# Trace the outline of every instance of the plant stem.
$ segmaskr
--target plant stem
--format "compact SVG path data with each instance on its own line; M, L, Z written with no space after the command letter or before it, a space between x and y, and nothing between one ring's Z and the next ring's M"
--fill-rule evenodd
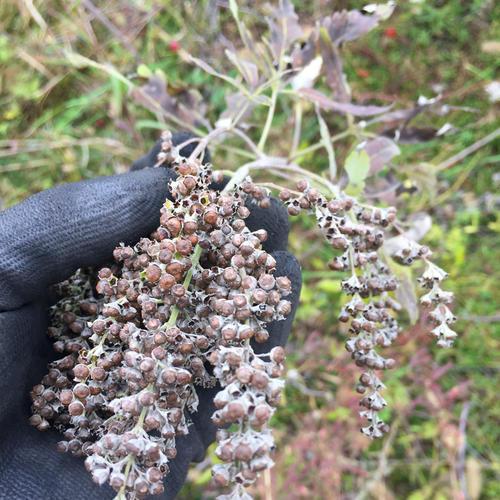
M294 161L303 156L313 152L323 147L323 143L317 143L306 148L296 152L290 156L290 161ZM333 143L351 135L352 131L346 130L342 132L331 137L331 142Z
M259 151L263 152L264 147L269 133L274 116L279 88L279 82L276 82L273 86L272 94L271 99L271 104L268 113L263 131L261 137L259 141L258 146Z
M284 170L292 172L305 177L306 179L313 180L325 188L334 195L337 196L339 192L338 187L328 180L314 173L302 168L296 164L288 162L287 158L275 157L264 157L254 162L251 162L243 166L250 170L255 169L267 169L271 168L279 170Z
M192 264L186 275L184 280L183 285L186 290L188 289L193 276L194 268L198 266L202 251L202 248L197 244L194 249L191 260ZM180 311L177 306L173 306L170 313L169 320L163 324L162 328L165 329L169 328L175 325Z
M255 155L248 154L251 158L261 156L261 153L250 137L241 130L235 127L236 123L232 123L231 125L217 128L213 130L203 138L194 137L187 140L177 146L179 150L192 143L197 142L198 144L191 154L190 159L196 158L208 145L210 141L225 133L233 134L241 138Z
M284 59L285 44L283 43L280 50L277 70L274 76L278 77L272 82L271 104L268 113L263 131L258 144L258 149L263 153L264 149L273 120L276 107L276 104L280 86L280 79L282 74ZM287 23L282 19L283 40L286 40L287 34Z
M497 128L496 130L484 137L455 155L442 162L436 166L437 170L440 171L450 167L455 164L461 161L469 155L473 153L484 146L493 141L500 136L500 128Z
M300 138L302 125L302 120L303 110L302 103L300 100L296 100L294 108L295 112L294 131L291 149L290 153L289 158L292 158L295 154L298 148L300 142Z
M247 159L251 159L252 160L256 158L257 157L253 154L243 149L223 144L219 144L217 147L222 150L227 152L235 154ZM234 171L230 171L231 173Z
M250 162L239 167L235 172L234 171L230 180L227 184L224 189L224 191L229 191L235 187L238 184L249 174L249 170L248 165L250 165L255 162Z

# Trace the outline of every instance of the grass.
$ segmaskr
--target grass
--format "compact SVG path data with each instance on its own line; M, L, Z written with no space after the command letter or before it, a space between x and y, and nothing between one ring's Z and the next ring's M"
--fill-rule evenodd
M498 142L492 142L442 171L437 166L498 128L498 106L490 102L484 88L498 73L498 44L494 50L486 43L498 40L500 16L494 1L402 2L393 16L380 28L345 49L346 71L356 100L397 101L402 106L411 106L421 94L430 97L441 91L450 106L473 108L473 113L459 108L444 116L420 117L411 123L413 137L421 138L449 122L458 130L444 137L403 144L398 173L409 189L405 202L410 210L430 211L437 223L426 237L430 246L438 250L440 264L450 271L450 285L457 297L459 341L453 351L435 351L417 324L401 337L398 358L400 365L387 379L394 432L386 442L368 443L358 433L352 389L356 375L342 350L344 334L336 321L340 294L337 280L324 270L323 248L312 254L306 237L313 228L299 222L289 244L306 269L301 305L289 348L289 369L300 383L289 383L283 405L274 420L280 448L275 469L261 480L254 491L263 498L408 498L413 500L451 498L465 488L470 498L499 499L500 493L498 377L499 363L499 265L498 178L493 177L499 159ZM90 2L20 1L0 4L0 207L7 207L34 193L60 183L122 172L151 146L165 124L166 114L145 108L140 90L150 72L166 83L170 96L185 96L187 91L198 94L200 114L205 106L212 120L223 109L228 87L213 85L213 79L183 61L183 50L216 62L222 56L216 42L221 29L229 39L235 32L225 8L216 16L209 2L108 1L95 15ZM209 476L206 466L193 469L181 498L205 498ZM293 2L307 19L332 10L328 1ZM278 113L270 139L278 150L289 111L278 101ZM233 152L218 150L215 157L216 165L227 169L240 160ZM321 172L328 162L319 154L304 156L302 164ZM248 8L249 21L259 30L259 17ZM353 9L366 2L336 2ZM340 146L337 155L342 161L349 148ZM328 118L331 132L338 126L335 117ZM305 133L302 148L314 139ZM466 436L465 459L460 459Z

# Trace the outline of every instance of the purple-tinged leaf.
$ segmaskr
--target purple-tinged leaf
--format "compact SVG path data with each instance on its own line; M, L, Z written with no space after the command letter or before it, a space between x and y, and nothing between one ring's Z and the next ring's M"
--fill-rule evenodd
M322 21L322 26L326 28L332 42L337 46L345 42L354 40L370 31L378 25L380 18L376 15L364 15L360 12L356 10L348 11L344 10L339 12L335 12L329 17L325 17Z
M326 75L326 82L332 90L334 99L335 99L343 103L350 101L350 92L343 69L342 60L339 53L339 49L330 41L324 27L320 31L319 44L320 52L322 57Z
M250 117L255 106L255 102L249 102L246 96L239 92L234 92L236 93L227 94L225 98L226 105L225 109L219 117L217 124L219 124L224 120L231 120L240 113L244 106L246 106L246 110L241 116L239 122L239 127L245 128L245 120Z
M206 117L207 109L207 105L205 100L201 94L196 90L192 89L188 89L177 96L177 112L179 117L183 122L190 123L197 126L201 125L208 129L211 128L210 122Z
M383 202L389 206L393 206L397 204L398 190L401 184L398 180L391 175L380 177L372 177L369 184L365 188L364 195L367 200L378 200Z
M252 89L258 86L259 80L258 68L255 64L249 61L245 60L241 58L234 52L226 49L225 53L228 58L236 67L242 76L248 84Z
M322 93L314 89L300 89L299 94L305 98L319 105L323 109L336 111L341 113L350 114L354 116L365 117L385 113L391 109L392 105L388 106L363 105L359 105L351 103L343 103L337 102L329 98Z
M408 122L409 121L422 112L426 109L422 107L414 107L416 108L404 109L399 109L382 115L370 120L369 124L380 122L386 123L391 122L404 121Z
M412 108L396 110L370 120L369 124L380 122L386 123L390 122L405 121L407 124L419 114L437 107L441 107L441 98L423 99L419 97L419 102Z
M311 62L315 58L317 50L316 45L317 34L317 30L313 30L306 43L300 45L298 44L295 46L291 54L292 66L295 69L299 69L305 66Z
M176 99L168 94L166 83L163 78L153 73L148 80L148 82L139 88L134 88L131 93L132 97L140 104L154 112L156 112L160 109L167 113L172 114L176 112Z
M247 95L250 99L255 100L250 97L250 93L241 82L236 79L229 76L223 73L219 72L206 62L202 60L189 55L188 60L202 69L202 70L211 75L221 79L232 85L234 87L239 91Z
M279 0L279 6L272 9L271 16L266 19L268 23L271 35L270 42L274 57L279 58L280 54L288 48L294 41L303 36L303 32L298 22L298 17L290 0Z
M368 154L370 158L370 168L369 175L374 175L390 162L392 158L400 154L400 150L394 141L386 137L377 137L377 138L367 141L363 148Z
M212 76L221 77L221 74L217 71L211 66L207 63L201 59L189 55L189 56L188 60L196 65L201 69Z

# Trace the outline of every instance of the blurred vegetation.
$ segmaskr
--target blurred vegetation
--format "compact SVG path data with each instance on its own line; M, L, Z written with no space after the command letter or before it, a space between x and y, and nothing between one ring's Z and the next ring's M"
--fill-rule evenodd
M442 92L448 105L472 108L472 112L458 109L445 116L421 117L412 122L413 138L402 143L398 166L409 187L405 202L408 208L430 212L435 223L426 239L450 274L448 288L455 292L459 339L454 350L436 351L423 331L423 319L402 335L394 352L400 367L386 375L393 430L384 441L371 443L359 434L354 387L356 372L343 348L344 333L336 320L340 295L338 280L324 269L321 244L311 249L309 235L313 228L307 221L298 224L289 244L305 268L302 302L289 346L288 385L282 407L274 419L279 446L274 470L264 476L254 491L262 499L403 498L414 500L460 498L500 499L500 407L498 403L500 271L498 142L492 142L447 167L444 162L498 128L498 110L485 89L498 75L500 22L499 6L492 0L403 1L390 20L345 50L345 67L355 100L372 99L410 107L421 94L430 97ZM133 160L147 151L165 125L161 114L147 110L137 91L153 73L166 82L169 96L182 96L191 91L212 120L223 110L226 89L184 61L184 51L212 60L223 57L221 33L230 40L235 31L224 1L132 1L81 2L11 0L0 4L0 208L8 207L33 193L61 183L125 171ZM294 1L298 12L308 20L341 8L360 8L365 1ZM211 456L193 469L181 498L206 498ZM271 137L278 151L289 111L282 108ZM240 2L250 21L259 30L261 2ZM217 167L228 168L238 160L230 151L219 150L213 159ZM312 154L302 163L320 172L327 165L322 155ZM434 132L447 123L454 125L450 133L436 137ZM329 130L336 130L334 117Z

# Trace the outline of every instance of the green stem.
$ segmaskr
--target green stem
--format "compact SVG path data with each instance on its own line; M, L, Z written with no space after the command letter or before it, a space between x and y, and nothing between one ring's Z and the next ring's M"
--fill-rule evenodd
M282 76L282 72L284 65L284 56L285 44L283 43L280 51L277 70L275 74L277 78L273 81L272 86L271 104L268 113L262 134L258 144L258 150L263 153L264 149L270 130L274 116L280 85L280 80ZM282 19L283 39L286 40L287 36L287 23Z
M191 260L192 264L186 275L183 283L183 287L187 290L188 289L192 279L194 268L198 266L202 251L202 249L198 243L194 249ZM162 328L169 328L175 325L180 311L177 306L173 306L171 310L169 320L164 324Z
M294 109L295 113L294 128L291 151L289 157L289 158L293 158L299 146L302 126L302 120L303 110L302 103L299 99L295 103Z
M310 146L299 151L298 151L291 155L290 160L291 161L297 160L299 158L315 151L323 147L323 143L317 143ZM331 142L333 143L351 135L352 131L346 129L345 131L331 137Z
M242 181L247 175L248 177L249 171L248 164L242 165L239 169L234 172L230 180L227 184L223 190L227 192L231 190Z
M272 123L274 116L276 105L279 88L279 82L276 82L273 86L272 90L271 103L268 113L263 131L260 139L258 145L258 149L262 152L264 148Z

